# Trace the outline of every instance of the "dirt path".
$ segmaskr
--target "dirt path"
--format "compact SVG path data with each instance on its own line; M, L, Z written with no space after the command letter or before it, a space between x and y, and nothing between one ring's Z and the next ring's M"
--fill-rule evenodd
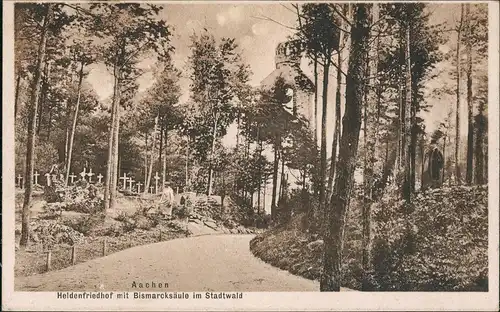
M291 274L271 266L254 257L249 250L249 242L254 235L210 235L178 239L149 245L139 246L61 270L28 277L16 278L15 291L82 291L86 290L125 291L265 291L319 291L318 283ZM153 288L138 288L140 284L153 283L158 284ZM160 288L158 283L168 283L168 288ZM135 281L137 288L132 287Z

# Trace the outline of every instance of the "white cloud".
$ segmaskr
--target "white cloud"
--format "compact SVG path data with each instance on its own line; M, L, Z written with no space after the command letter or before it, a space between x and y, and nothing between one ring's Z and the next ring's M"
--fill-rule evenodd
M268 28L267 23L257 23L253 25L252 26L252 31L255 35L259 36L268 34L269 29Z
M238 23L242 21L244 19L245 15L242 7L234 6L222 12L217 14L216 17L217 21L220 26L225 26L223 25L234 23Z
M216 19L217 17L217 21L220 26L224 26L226 22L226 18L224 14L223 13L219 13L218 15L217 13Z

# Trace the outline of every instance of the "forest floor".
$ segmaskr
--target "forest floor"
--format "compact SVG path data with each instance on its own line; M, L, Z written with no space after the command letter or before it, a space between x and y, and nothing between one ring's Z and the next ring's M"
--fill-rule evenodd
M407 251L405 218L401 212L402 202L390 194L372 207L372 251L374 271L370 273L373 290L386 291L402 290L411 291L488 291L488 247L488 231L487 212L488 205L487 186L456 186L439 189L417 194L412 203L414 211L408 216L413 251ZM300 276L313 280L319 280L322 269L323 241L319 235L309 235L305 226L305 215L301 214L295 216L287 223L258 235L250 242L251 251L255 256L272 265ZM342 264L341 285L361 291L362 270L361 263L362 256L361 207L360 199L353 199L349 208L346 224Z
M16 234L15 277L20 277L41 274L47 271L46 267L47 251L51 250L51 270L58 270L72 266L72 246L75 246L76 264L98 258L103 257L103 244L107 255L137 246L160 242L183 237L216 234L244 234L260 232L256 229L239 226L232 228L225 227L220 220L215 220L209 217L193 213L187 218L182 219L174 217L166 219L138 214L137 211L140 207L136 198L122 196L118 196L116 210L107 213L103 220L94 219L91 214L72 211L64 211L55 219L48 219L44 218L46 203L43 198L43 192L38 192L34 194L31 212L31 223L30 245L25 248L18 248L21 226L21 212L23 193L19 192L16 196Z
M318 283L275 268L254 257L249 250L249 242L255 235L211 235L178 239L136 247L60 270L34 276L15 278L15 291L135 291L174 291L316 291L320 288ZM156 282L156 287L145 288L145 283ZM165 283L160 289L158 283ZM137 287L132 286L135 281Z

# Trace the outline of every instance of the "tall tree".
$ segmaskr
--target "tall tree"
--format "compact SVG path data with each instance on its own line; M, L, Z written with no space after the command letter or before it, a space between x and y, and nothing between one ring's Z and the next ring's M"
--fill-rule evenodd
M236 115L235 103L241 100L242 89L246 88L249 80L249 68L243 61L238 51L238 47L233 38L223 38L219 44L215 39L206 29L201 35L192 37L192 53L189 59L191 67L191 96L197 111L196 121L197 125L197 148L200 160L208 162L208 173L206 191L208 195L212 195L215 148L217 143L226 133L228 125L235 119Z
M464 36L466 48L467 60L467 67L466 71L467 81L467 97L468 119L467 153L466 181L467 184L472 184L473 180L473 166L474 144L474 120L473 113L472 90L472 42L471 38L472 30L472 25L470 8L470 4L465 4L466 26L466 35Z
M367 80L368 88L366 96L367 100L365 104L364 135L365 158L363 178L363 186L364 192L362 211L363 238L362 242L363 248L362 256L363 278L362 288L365 290L369 289L368 277L368 273L370 269L370 245L371 239L370 235L371 227L371 214L372 194L374 178L375 150L378 130L377 109L380 104L378 71L379 55L378 55L380 40L380 27L376 24L380 24L379 17L379 9L378 4L373 4L370 20L372 31L370 35L371 46L370 46L367 77L373 77L373 79Z
M42 67L45 61L46 47L48 34L54 15L54 8L55 4L43 4L42 6L36 9L45 11L43 18L43 21L38 49L36 64L31 90L29 114L28 121L28 134L26 160L25 183L25 189L22 216L22 224L20 244L22 246L27 246L29 238L29 223L31 202L32 198L33 184L34 164L36 140L36 135L35 131L36 125L38 106L40 95Z
M172 49L170 42L171 30L164 20L156 19L162 7L150 4L123 3L119 4L98 3L90 5L90 10L95 17L94 24L94 31L106 44L101 48L105 63L112 71L114 79L114 88L111 109L111 122L109 134L108 161L104 197L104 209L113 209L115 205L118 170L118 147L120 116L120 111L119 107L122 100L124 82L134 75L138 58L147 53L156 52L157 57L167 60Z
M319 61L323 68L322 87L322 107L320 157L319 176L319 212L324 213L326 200L327 154L326 148L327 142L327 130L326 132L328 99L329 77L330 68L332 65L332 58L333 52L339 50L339 38L340 34L339 21L334 9L332 6L326 3L318 4L306 4L302 6L302 13L299 17L300 30L299 36L305 44L306 51L309 55L313 55Z
M461 50L462 32L464 17L464 4L461 4L461 11L460 20L456 30L457 32L456 55L456 114L456 121L455 125L456 129L455 136L455 175L456 183L459 184L461 183L460 157L460 120L461 98L460 84L461 82Z
M346 82L346 106L343 121L343 132L341 137L338 164L338 173L335 178L334 189L329 204L326 230L324 242L323 270L320 281L320 291L340 291L341 261L344 229L347 206L351 193L356 162L362 115L362 105L364 94L364 70L366 66L370 28L369 20L371 4L353 4L353 18L351 32L351 41L348 76Z

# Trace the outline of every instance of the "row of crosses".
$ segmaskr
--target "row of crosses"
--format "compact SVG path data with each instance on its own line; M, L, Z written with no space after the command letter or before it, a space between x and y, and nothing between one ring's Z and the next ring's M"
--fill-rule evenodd
M122 189L127 189L127 185L128 183L128 188L131 192L133 189L133 184L136 183L137 188L137 192L139 193L141 192L141 188L144 184L140 182L136 182L133 177L127 177L127 176L126 172L122 174L124 175L119 178L122 182ZM156 171L154 178L155 180L155 186L150 186L149 189L151 193L153 193L157 194L158 192L158 183L161 178L160 177Z
M137 192L140 193L141 189L144 184L140 182L136 182L133 177L128 177L125 172L122 177L118 178L122 181L122 189L127 189L127 185L128 183L128 188L131 192L133 190L134 182L137 188ZM90 183L93 183L92 178L95 175L90 168L88 173L84 167L83 171L78 174L80 176L80 180L84 180ZM159 181L161 178L158 174L158 172L156 172L154 177L155 185L149 187L149 191L156 194L158 193L159 185ZM46 183L47 186L51 186L53 181L57 180L57 174L45 173ZM23 176L19 175L17 177L17 186L23 189L23 185L22 181L24 180ZM73 173L69 174L70 184L74 184L75 180L78 176ZM33 175L33 180L35 185L39 185L38 181L39 173L35 172ZM96 175L99 184L102 183L102 179L105 177L101 174ZM59 178L63 181L63 175L61 174Z
M86 177L88 177L88 182L92 184L92 177L96 174L92 172L92 169L89 169L89 172L87 172L85 167L82 172L79 172L80 180L85 180L87 181ZM54 174L47 173L43 176L45 176L47 186L51 186L53 181L57 180L58 176L54 172ZM23 187L23 183L24 177L19 174L16 179L17 179L17 186L21 188ZM38 178L41 175L36 171L33 175L33 181L35 185L39 185ZM70 173L69 177L71 184L74 184L77 175ZM103 177L101 174L97 175L98 183L101 183L104 176ZM63 180L64 178L61 173L58 179Z

